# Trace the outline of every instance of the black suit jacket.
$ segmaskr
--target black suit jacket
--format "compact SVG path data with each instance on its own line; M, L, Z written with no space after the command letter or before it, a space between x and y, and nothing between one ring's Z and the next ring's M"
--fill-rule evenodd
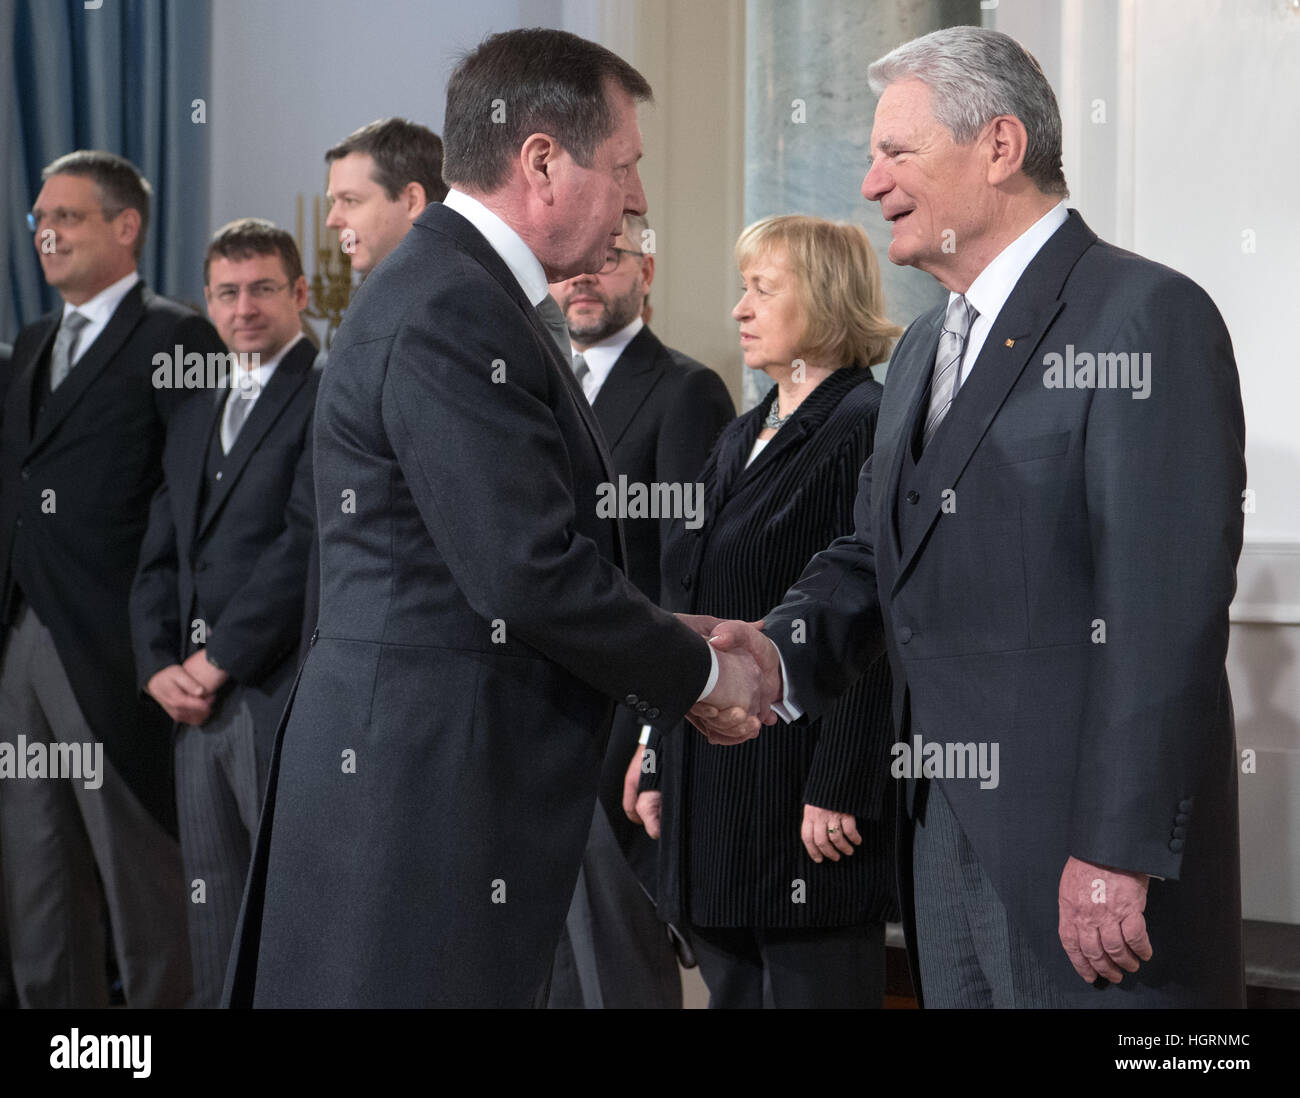
M303 338L285 355L255 404L201 509L209 441L219 429L227 392L196 394L177 412L163 456L165 480L156 492L131 597L132 635L140 690L158 670L181 661L204 643L196 640L196 623L202 620L209 654L241 689L254 719L259 751L269 760L272 740L296 667L304 598L308 548L314 534L311 428L320 374L312 368L316 350Z
M722 428L735 417L735 409L724 382L713 370L662 343L647 327L643 327L624 349L599 390L592 406L608 446L614 472L636 483L692 484L698 482L707 457ZM600 782L600 798L614 834L629 863L647 890L654 889L657 844L628 819L622 809L623 778L644 724L634 711L621 707L615 716ZM652 601L659 605L661 537L673 520L642 517L624 519L628 577Z
M796 700L812 715L824 708L886 644L894 670L896 719L906 741L998 744L1000 774L996 789L950 775L937 780L1015 923L1063 990L1090 997L1059 944L1057 886L1067 857L1153 875L1146 914L1155 956L1120 984L1095 993L1101 1006L1239 1006L1243 999L1235 749L1225 658L1242 523L1244 429L1237 373L1228 333L1205 291L1177 272L1100 242L1074 211L1027 267L1001 311L946 420L911 472L906 454L922 415L944 309L924 313L903 335L891 360L872 460L863 468L853 533L818 555L766 625L783 653ZM1135 400L1133 388L1050 386L1055 360L1118 353L1150 354L1148 397ZM790 643L798 618L812 643Z
M598 514L599 486L613 478L598 427L577 383L509 269L468 221L442 204L431 204L387 261L363 283L336 336L317 402L315 466L322 581L318 636L303 666L277 749L236 946L228 1000L239 1005L530 1005L550 966L591 824L600 764L616 698L674 722L693 704L707 679L710 658L704 641L644 598L622 575L619 524Z
M139 693L129 640L128 600L152 497L162 477L161 456L169 422L188 391L154 386L155 354L225 353L212 325L185 306L153 294L140 282L123 299L105 328L48 401L33 430L33 387L38 375L46 385L49 372L39 370L49 357L63 310L50 313L22 330L17 338L0 434L0 566L5 614L12 615L18 588L52 635L82 712L120 775L163 825L175 828L168 724L162 710Z
M642 788L663 790L658 901L661 918L703 926L809 928L853 925L896 918L894 788L888 772L888 749L893 740L889 667L883 657L816 721L800 729L779 723L745 744L713 747L686 724L652 738L657 768L642 775ZM701 474L707 488L705 524L695 532L675 521L664 551L664 607L676 611L756 621L798 576L815 549L851 529L858 474L871 452L882 390L867 368L845 366L822 381L752 463L746 464L777 390L727 428ZM854 815L864 841L851 858L813 864L799 836L805 804ZM792 903L792 881L806 884L802 900Z

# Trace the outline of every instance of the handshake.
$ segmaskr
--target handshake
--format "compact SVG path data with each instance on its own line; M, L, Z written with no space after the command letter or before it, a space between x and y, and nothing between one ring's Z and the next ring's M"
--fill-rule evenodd
M688 718L712 744L725 745L740 743L757 736L761 726L775 724L778 718L771 708L783 695L780 658L773 642L761 632L762 622L725 621L714 617L678 614L679 620L706 639L717 655L718 677L713 689L689 711Z

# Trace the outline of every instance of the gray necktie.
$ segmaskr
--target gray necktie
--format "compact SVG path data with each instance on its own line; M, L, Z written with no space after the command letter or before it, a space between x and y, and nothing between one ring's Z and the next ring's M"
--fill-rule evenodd
M571 362L573 353L567 323L559 306L548 293L536 307L537 313L551 334L564 361Z
M573 355L572 366L574 374L584 393L590 401L590 395L588 391L588 380L592 375L590 367L582 353L576 351Z
M235 384L227 398L221 429L222 452L228 454L233 447L240 431L246 420L260 391L253 383L251 377L241 385Z
M968 339L970 327L978 313L960 294L949 305L938 346L932 379L930 401L923 433L922 449L928 446L934 434L947 415L955 395L961 365Z
M50 384L52 393L64 381L71 370L73 359L79 338L83 330L91 323L89 318L73 310L63 318L53 347L51 363Z

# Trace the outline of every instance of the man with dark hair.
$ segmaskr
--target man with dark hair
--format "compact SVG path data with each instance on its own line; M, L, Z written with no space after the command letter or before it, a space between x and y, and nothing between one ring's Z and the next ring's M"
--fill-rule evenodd
M656 273L647 218L630 213L605 265L596 273L581 273L550 286L550 293L564 314L574 357L574 371L604 433L615 474L641 486L694 484L722 428L735 417L734 407L722 379L705 365L663 345L642 320L643 305ZM681 985L676 952L648 894L657 881L657 843L621 809L625 772L647 724L633 711L623 707L616 712L601 777L597 809L551 983L551 1007L681 1007ZM660 535L664 519L644 516L624 520L628 577L657 605L660 600Z
M139 684L176 722L175 769L182 855L192 894L188 910L195 985L194 1006L218 1005L257 822L275 728L296 669L308 546L314 535L311 430L319 373L311 368L316 352L299 327L308 292L294 238L268 221L247 218L227 224L214 235L205 258L205 295L210 317L234 357L230 389L196 395L177 412L163 456L164 481L155 495L131 597L131 624Z
M148 185L130 163L107 152L77 152L49 164L30 218L45 278L63 297L63 307L23 329L17 338L0 431L0 609L6 627L0 677L0 742L31 755L103 760L91 776L0 781L0 828L14 973L23 1006L95 1007L108 1005L103 907L107 903L126 1002L133 1006L182 1006L191 990L184 903L186 893L175 829L171 747L163 714L137 690L129 644L128 599L152 496L161 479L161 452L184 391L154 385L159 356L220 354L224 348L206 319L146 289L135 270L149 214Z
M442 176L443 144L438 135L421 125L396 117L377 120L362 127L326 152L325 159L329 166L327 226L339 230L342 246L349 251L352 268L366 275L398 244L428 203L442 201L448 191Z
M315 452L322 577L320 623L280 734L232 965L228 1002L261 1006L526 1006L541 998L592 820L599 770L616 699L651 721L672 722L715 687L758 701L759 676L735 653L717 655L691 628L654 606L624 577L620 527L598 505L613 477L600 430L567 362L568 335L546 283L602 267L626 213L644 213L636 103L651 94L642 76L609 50L561 31L522 30L493 35L461 61L447 88L447 153L454 190L424 211L407 237L360 289L337 335L319 395ZM513 146L494 137L493 100L533 122Z

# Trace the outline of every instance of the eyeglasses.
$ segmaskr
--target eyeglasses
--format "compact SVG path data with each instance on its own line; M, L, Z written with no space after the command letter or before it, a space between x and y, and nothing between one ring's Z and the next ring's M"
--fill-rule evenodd
M46 223L56 229L65 229L80 225L92 211L59 207L51 211L34 210L27 213L26 220L29 231L34 234ZM112 210L102 209L101 213L105 221L110 221L124 211L125 207Z
M246 290L252 299L260 301L269 299L287 287L289 282L285 282L277 284L269 281L260 281L245 286L223 285L213 291L211 297L225 306L234 305L238 301L240 293Z
M623 255L627 255L642 256L641 251L617 248L612 248L608 254L605 263L597 273L602 274L609 274L614 272L621 264Z

